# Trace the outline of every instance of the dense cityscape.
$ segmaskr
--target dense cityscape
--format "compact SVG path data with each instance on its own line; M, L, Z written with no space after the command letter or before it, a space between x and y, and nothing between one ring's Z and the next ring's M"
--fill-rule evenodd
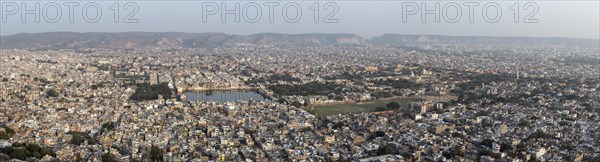
M569 46L423 43L409 46L361 43L349 45L247 44L241 43L218 47L192 48L157 47L129 48L0 49L0 161L375 161L600 161L600 48Z

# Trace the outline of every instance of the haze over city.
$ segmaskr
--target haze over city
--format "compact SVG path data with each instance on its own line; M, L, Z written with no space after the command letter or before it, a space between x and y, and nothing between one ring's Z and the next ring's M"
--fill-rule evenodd
M50 23L41 17L40 23L35 23L33 14L25 15L25 24L22 20L21 7L25 6L34 11L35 2L40 3L40 8L36 13L50 17L56 17L56 8L50 4L47 10L43 10L45 5L54 1L3 1L0 35L11 35L19 33L32 33L66 31L79 32L128 32L133 31L156 32L181 32L194 33L217 32L246 35L261 33L283 33L290 34L313 33L345 33L356 34L368 38L389 33L462 36L516 36L581 38L600 39L600 15L598 8L600 2L594 1L453 1L332 1L337 7L337 11L332 7L325 9L327 2L313 1L199 1L135 1L137 8L131 18L139 20L134 23L114 22L114 4L110 1L89 1L96 3L101 10L100 21L93 23L86 22L82 15L82 8L89 2L85 1L61 1L57 4L62 12L61 17L55 22ZM298 22L291 23L284 20L284 16L295 17L295 7L290 7L287 15L282 13L284 6L289 3L296 3L302 11ZM494 7L484 10L485 4L498 4L501 13L498 22L491 23L485 20L484 16L493 17L497 14ZM221 18L222 7L226 6L228 10L236 10L235 3L240 5L235 13L242 16L240 21L236 23L234 14L228 14ZM134 7L124 9L126 2L120 2L120 19L134 12ZM438 24L434 14L421 15L423 5L428 10L435 10L440 19ZM313 22L315 13L314 2L320 2L319 22ZM412 9L410 5L416 5L418 12L412 15L405 15L404 9L408 5L407 10ZM70 20L69 9L65 2L80 4L73 7L72 23ZM324 18L331 14L331 19L338 19L336 23L323 23ZM262 12L257 21L246 21L246 17L256 17L257 10ZM219 10L212 15L208 15L210 10L213 4ZM19 10L12 15L10 11L14 2ZM524 23L524 18L537 19L536 23ZM96 13L95 7L91 7L87 12L93 17ZM254 4L261 9L258 10L252 6L242 12L245 6ZM456 22L446 20L446 17L450 18L458 17ZM457 17L457 8L453 4L459 6L461 14ZM269 14L269 7L273 7L273 13ZM517 2L520 10L514 10ZM439 3L439 9L435 8L435 3ZM515 23L515 12L519 19ZM421 17L425 17L425 23L421 22ZM265 2L274 4L264 6ZM469 7L473 8L471 17ZM535 4L536 7L525 5ZM209 4L209 8L202 8ZM273 17L273 22L268 18ZM204 14L207 20L203 20Z

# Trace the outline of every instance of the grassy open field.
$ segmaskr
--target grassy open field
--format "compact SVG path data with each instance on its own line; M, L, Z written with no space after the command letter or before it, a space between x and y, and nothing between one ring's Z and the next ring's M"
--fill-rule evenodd
M361 103L352 103L336 104L328 105L316 106L312 112L314 114L317 116L328 116L338 114L351 113L370 112L374 112L377 107L386 107L386 104L393 101L398 102L402 106L407 105L413 102L420 101L420 99L412 98L395 98L397 99L381 100L376 101Z

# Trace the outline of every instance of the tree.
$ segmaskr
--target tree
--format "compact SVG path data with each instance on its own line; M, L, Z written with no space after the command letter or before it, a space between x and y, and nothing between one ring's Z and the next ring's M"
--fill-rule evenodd
M13 136L15 133L16 132L12 129L8 127L1 127L5 129L5 131L1 132L0 133L0 139L4 139L6 140Z
M291 105L295 107L299 107L298 108L303 106L304 105L297 101L294 101Z
M464 154L461 149L460 149L456 147L455 147L453 148L452 148L448 151L447 152L443 152L443 156L447 158L452 158L457 156L461 157L465 155Z
M58 97L59 96L57 92L53 89L49 89L51 90L48 90L46 94L47 94L48 97Z
M8 140L10 138L8 134L5 132L0 132L0 140Z
M337 123L333 125L333 129L337 129L342 127L346 125L342 122L337 122Z
M483 145L491 148L493 143L496 142L492 139L484 139L483 141L482 139L481 145Z
M152 161L163 161L163 155L161 149L156 146L152 146L150 152L150 157Z
M277 101L279 103L284 104L288 101L284 98L279 98Z
M119 160L113 155L109 153L107 153L101 156L101 158L102 160L100 161L105 162L119 162Z
M107 122L103 124L100 129L99 134L102 134L106 131L110 131L114 129L115 128L115 124L112 122Z
M529 121L524 119L522 119L519 123L518 125L521 126L525 126L525 127L529 126Z
M452 132L452 137L458 137L456 138L466 139L466 136L460 133L456 132L454 132L453 134Z
M108 122L104 123L101 127L102 128L104 128L108 130L113 130L115 128L115 124L112 122Z
M381 131L375 131L374 133L375 137L381 137L385 136L385 132Z
M466 98L464 94L462 93L458 96L457 101L460 102L461 102L465 100Z
M481 123L483 128L484 127L489 127L493 126L493 125L492 121L488 120L483 120Z
M391 144L387 144L381 147L377 150L377 155L382 155L391 154L395 152L396 148Z
M96 140L90 136L89 135L88 133L84 132L69 132L66 134L71 134L73 136L70 142L72 144L77 145L82 145L86 140L88 144L92 144L96 143Z
M8 82L8 78L4 78L3 77L2 82Z
M405 158L406 159L413 159L413 155L407 152L402 152L401 156Z
M386 105L386 106L391 109L398 109L400 106L400 104L396 102L391 102Z

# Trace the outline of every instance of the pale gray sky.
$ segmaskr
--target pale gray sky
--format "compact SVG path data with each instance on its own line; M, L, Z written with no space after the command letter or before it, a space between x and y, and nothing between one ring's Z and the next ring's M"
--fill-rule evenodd
M473 10L473 22L469 21L469 9L464 1L424 1L428 10L434 9L435 3L439 2L441 14L440 22L436 24L434 15L426 15L426 23L421 22L422 1L368 1L364 0L342 1L267 1L271 4L279 3L274 7L273 22L269 22L269 5L263 1L225 1L227 9L234 9L234 3L239 2L241 8L235 13L242 14L239 24L234 21L234 15L226 15L226 23L221 22L222 1L165 1L159 0L135 2L139 11L132 17L140 22L134 23L122 23L125 16L136 7L130 4L128 8L124 8L126 2L119 2L119 23L114 22L114 12L111 8L115 1L25 1L28 10L34 9L34 2L40 2L40 11L30 11L41 15L40 22L36 24L34 14L26 15L25 23L21 22L22 1L2 1L0 9L0 35L8 35L25 32L31 33L61 31L88 32L115 32L138 31L161 32L187 32L191 33L212 32L221 32L229 34L249 34L269 32L276 33L352 33L368 38L388 33L405 34L431 34L465 36L517 36L585 38L600 39L600 2L596 0L592 1L532 1L499 1L467 1L477 3ZM97 23L86 22L82 13L82 7L88 3L88 16L93 20L96 13L91 2L97 2L102 11ZM79 6L74 7L73 23L69 22L69 9L65 2L78 2ZM324 18L337 6L338 11L331 20L338 23L324 23ZM494 5L497 5L502 11L497 22L491 23L485 20L485 16L495 21L496 11ZM319 23L314 22L315 10L311 10L315 2L319 2ZM413 15L406 15L406 22L402 22L404 13L410 13L415 5L420 9ZM213 15L206 15L216 3L220 9ZM302 16L297 19L293 19L296 13L295 4L302 10ZM523 20L537 8L530 20L538 23L524 23ZM518 22L514 22L515 8L515 2L519 7ZM262 13L260 19L253 19L256 15L256 6L260 7ZM52 19L56 17L56 4L62 9L60 18ZM455 19L457 11L456 6L460 6L460 19ZM283 13L283 8L288 4L287 17ZM489 7L485 15L483 9L485 5ZM294 23L287 22L286 17L292 21L298 21ZM207 19L203 23L203 14ZM18 11L14 9L16 3Z

